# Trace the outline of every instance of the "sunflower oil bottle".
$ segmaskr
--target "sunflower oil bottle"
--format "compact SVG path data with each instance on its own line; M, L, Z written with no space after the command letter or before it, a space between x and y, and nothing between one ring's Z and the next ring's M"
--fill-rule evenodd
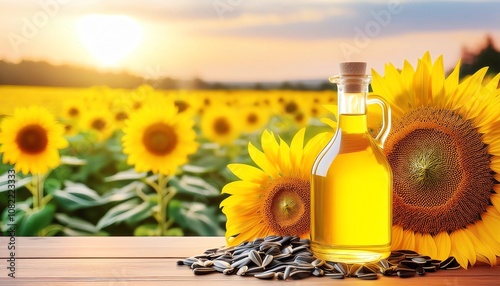
M390 130L390 107L383 99L375 95L368 94L368 86L372 77L365 75L366 63L350 62L340 64L341 74L330 78L330 81L338 85L338 127L334 136L318 156L313 166L311 182L311 249L318 258L330 261L350 263L359 263L375 261L389 256L391 243L392 213L392 172L389 164L382 152L381 147ZM377 137L373 138L369 133L367 125L367 104L379 104L382 109L382 127Z

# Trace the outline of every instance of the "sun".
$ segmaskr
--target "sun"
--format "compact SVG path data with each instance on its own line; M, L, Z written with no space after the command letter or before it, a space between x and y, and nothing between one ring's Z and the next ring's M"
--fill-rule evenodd
M122 15L112 15L90 14L81 17L77 23L78 34L82 42L86 48L99 62L103 66L107 67L115 65L128 56L140 45L143 37L143 30L136 20L128 16Z

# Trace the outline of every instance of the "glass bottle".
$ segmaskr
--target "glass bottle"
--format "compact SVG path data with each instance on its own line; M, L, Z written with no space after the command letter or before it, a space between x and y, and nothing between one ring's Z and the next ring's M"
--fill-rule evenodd
M381 149L390 129L390 108L383 98L368 93L368 87L372 77L365 75L366 63L350 62L340 64L341 74L330 78L330 81L338 85L338 127L332 139L317 157L312 170L311 187L311 249L318 258L330 261L350 263L361 263L375 261L389 256L391 243L392 213L392 172L390 166ZM367 121L367 104L379 104L382 109L382 127L377 137L373 138L369 133Z

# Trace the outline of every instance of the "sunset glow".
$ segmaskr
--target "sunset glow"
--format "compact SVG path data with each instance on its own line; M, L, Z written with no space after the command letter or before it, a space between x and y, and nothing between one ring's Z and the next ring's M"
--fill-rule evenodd
M99 62L102 66L112 66L129 55L140 45L143 35L142 27L131 17L120 15L108 15L92 14L81 17L77 23L78 35L86 48Z

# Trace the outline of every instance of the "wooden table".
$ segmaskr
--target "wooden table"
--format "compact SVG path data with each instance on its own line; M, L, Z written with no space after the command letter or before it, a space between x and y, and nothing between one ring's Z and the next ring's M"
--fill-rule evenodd
M53 286L66 285L194 285L202 286L209 285L365 285L373 285L451 285L500 285L500 266L492 267L482 265L473 267L468 270L441 270L435 273L429 273L424 276L405 279L397 277L381 277L377 280L365 281L354 278L348 278L341 280L334 280L324 277L311 277L300 280L261 280L251 277L229 276L217 273L196 277L188 267L176 265L176 260L203 253L204 250L224 245L224 239L220 237L15 237L15 279L8 276L10 254L8 248L10 237L0 237L0 285L49 285Z

